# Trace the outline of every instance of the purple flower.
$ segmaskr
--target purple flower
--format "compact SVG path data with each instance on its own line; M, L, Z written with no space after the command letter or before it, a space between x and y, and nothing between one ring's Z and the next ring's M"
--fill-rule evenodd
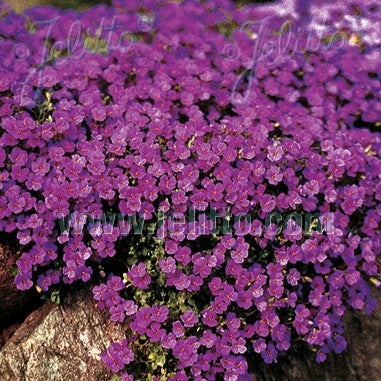
M169 311L167 307L167 306L164 305L159 307L158 306L154 306L151 308L152 320L162 323L167 319Z
M153 322L147 330L147 335L149 338L151 342L156 342L160 341L164 334L165 334L165 330L161 328L161 324L158 322Z
M281 159L284 152L282 146L277 142L273 143L275 144L269 146L268 148L268 152L267 156L270 161L276 162L280 160Z
M167 334L163 334L163 335L161 338L161 346L165 349L173 349L176 344L176 338L175 334L171 333Z
M270 343L266 346L268 347L262 351L261 354L261 355L263 359L266 364L269 364L273 362L276 362L276 357L277 359L278 352L272 343Z
M52 281L50 277L48 276L40 275L37 281L37 286L39 286L40 287L42 291L48 291L49 287L52 283Z
M146 264L142 262L137 265L132 265L131 270L127 273L128 276L132 281L135 286L140 288L142 289L146 289L151 282L151 278L146 272Z
M114 321L115 322L123 322L125 318L125 307L122 305L115 305L117 306L112 306L110 309L110 320Z
M262 212L266 214L270 212L275 208L276 204L274 200L271 195L267 194L266 194L261 198L260 203Z
M294 268L292 268L289 273L289 275L287 275L287 279L288 283L292 285L292 286L296 286L297 285L299 280L301 276L299 272Z
M185 327L193 327L198 321L198 319L194 312L190 310L186 310L180 317Z
M214 312L210 310L206 310L202 311L202 321L205 325L209 327L213 327L217 325L218 324L216 318L216 316Z
M33 283L31 280L31 274L29 273L22 273L15 276L15 283L18 289L21 290L26 290L30 289L33 285Z
M172 332L176 337L182 337L184 334L184 328L180 321L177 321L173 323Z

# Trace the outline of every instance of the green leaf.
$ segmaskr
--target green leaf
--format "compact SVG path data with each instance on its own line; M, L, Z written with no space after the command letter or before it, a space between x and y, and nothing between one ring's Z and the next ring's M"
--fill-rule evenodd
M164 354L162 355L158 357L157 356L156 363L157 365L161 367L163 367L165 365L166 361L166 357Z
M60 304L60 294L59 296L60 291L58 290L54 291L53 291L50 298L53 303Z
M11 276L15 276L19 274L19 271L17 266L12 266L9 271L9 272Z

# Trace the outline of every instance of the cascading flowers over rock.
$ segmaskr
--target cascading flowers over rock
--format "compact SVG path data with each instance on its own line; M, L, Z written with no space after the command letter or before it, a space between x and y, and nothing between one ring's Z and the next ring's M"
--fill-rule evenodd
M298 14L298 7L280 16L271 6L238 8L228 1L122 1L115 1L112 7L98 6L83 12L59 11L50 7L35 7L20 15L3 8L0 26L0 230L16 237L22 250L15 281L21 291L36 286L41 292L55 292L61 283L97 281L93 294L100 308L109 310L111 320L127 324L126 339L112 344L101 359L124 380L236 380L256 368L253 360L258 353L267 364L273 362L297 341L304 341L316 354L317 361L324 361L329 351L340 353L346 346L342 317L347 308L364 309L369 313L376 307L368 285L380 286L381 214L379 103L380 85L377 64L381 58L376 34L378 5L365 1L342 2L320 13L318 20L308 16L308 7ZM315 2L309 2L310 10L316 10Z

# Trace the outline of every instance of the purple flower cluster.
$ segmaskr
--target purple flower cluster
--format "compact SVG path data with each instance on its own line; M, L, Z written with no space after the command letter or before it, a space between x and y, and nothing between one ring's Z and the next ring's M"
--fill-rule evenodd
M100 6L79 13L44 7L32 8L23 16L3 9L0 22L0 231L15 235L22 249L15 281L21 291L36 286L46 293L60 283L106 278L92 291L100 309L108 309L112 321L127 324L127 339L111 345L101 359L125 380L142 379L147 373L155 379L182 380L213 380L219 375L228 381L246 378L252 356L259 354L266 363L273 363L298 339L315 350L317 361L324 361L329 351L339 353L346 348L341 318L348 307L372 311L376 305L370 295L369 282L380 285L381 221L381 136L375 131L380 125L379 51L375 40L346 25L363 17L377 21L369 2L357 0L355 7L341 4L326 17L324 36L316 34L314 20L277 15L271 8L250 7L240 10L227 0L173 2L116 0L112 7ZM283 214L318 213L309 233L303 234L300 224L291 218L280 235L275 223L265 223L272 212ZM225 221L234 216L251 215L231 232L215 234L215 220L204 213L212 209ZM134 236L129 218L138 215L146 221L140 237ZM196 213L196 220L178 224L172 219L159 219L159 214L185 220L190 208ZM97 223L97 216L109 213L124 217ZM105 275L102 265L113 263L112 270ZM67 221L64 229L59 227L59 219ZM314 229L318 223L331 229ZM156 235L147 238L151 228Z
M117 372L124 368L124 366L128 364L134 360L134 355L132 350L128 347L128 343L126 339L121 342L114 342L108 349L106 353L102 354L102 359L107 366L114 372Z

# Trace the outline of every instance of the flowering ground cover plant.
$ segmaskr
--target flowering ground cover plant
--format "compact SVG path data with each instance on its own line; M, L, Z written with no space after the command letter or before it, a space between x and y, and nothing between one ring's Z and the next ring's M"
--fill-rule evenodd
M377 5L368 1L346 2L329 7L316 18L299 7L277 14L277 8L248 7L239 9L230 1L118 1L111 7L99 6L79 13L38 6L20 15L3 8L0 26L1 61L0 90L0 230L16 237L22 249L15 281L20 291L34 287L56 296L61 283L97 281L92 293L100 308L109 310L111 320L126 324L126 339L112 344L101 359L124 380L238 380L254 370L258 355L270 364L301 340L312 349L321 363L330 351L340 353L347 347L341 318L347 309L364 309L369 313L376 307L368 285L380 286L381 153L380 124L379 40L377 34Z

